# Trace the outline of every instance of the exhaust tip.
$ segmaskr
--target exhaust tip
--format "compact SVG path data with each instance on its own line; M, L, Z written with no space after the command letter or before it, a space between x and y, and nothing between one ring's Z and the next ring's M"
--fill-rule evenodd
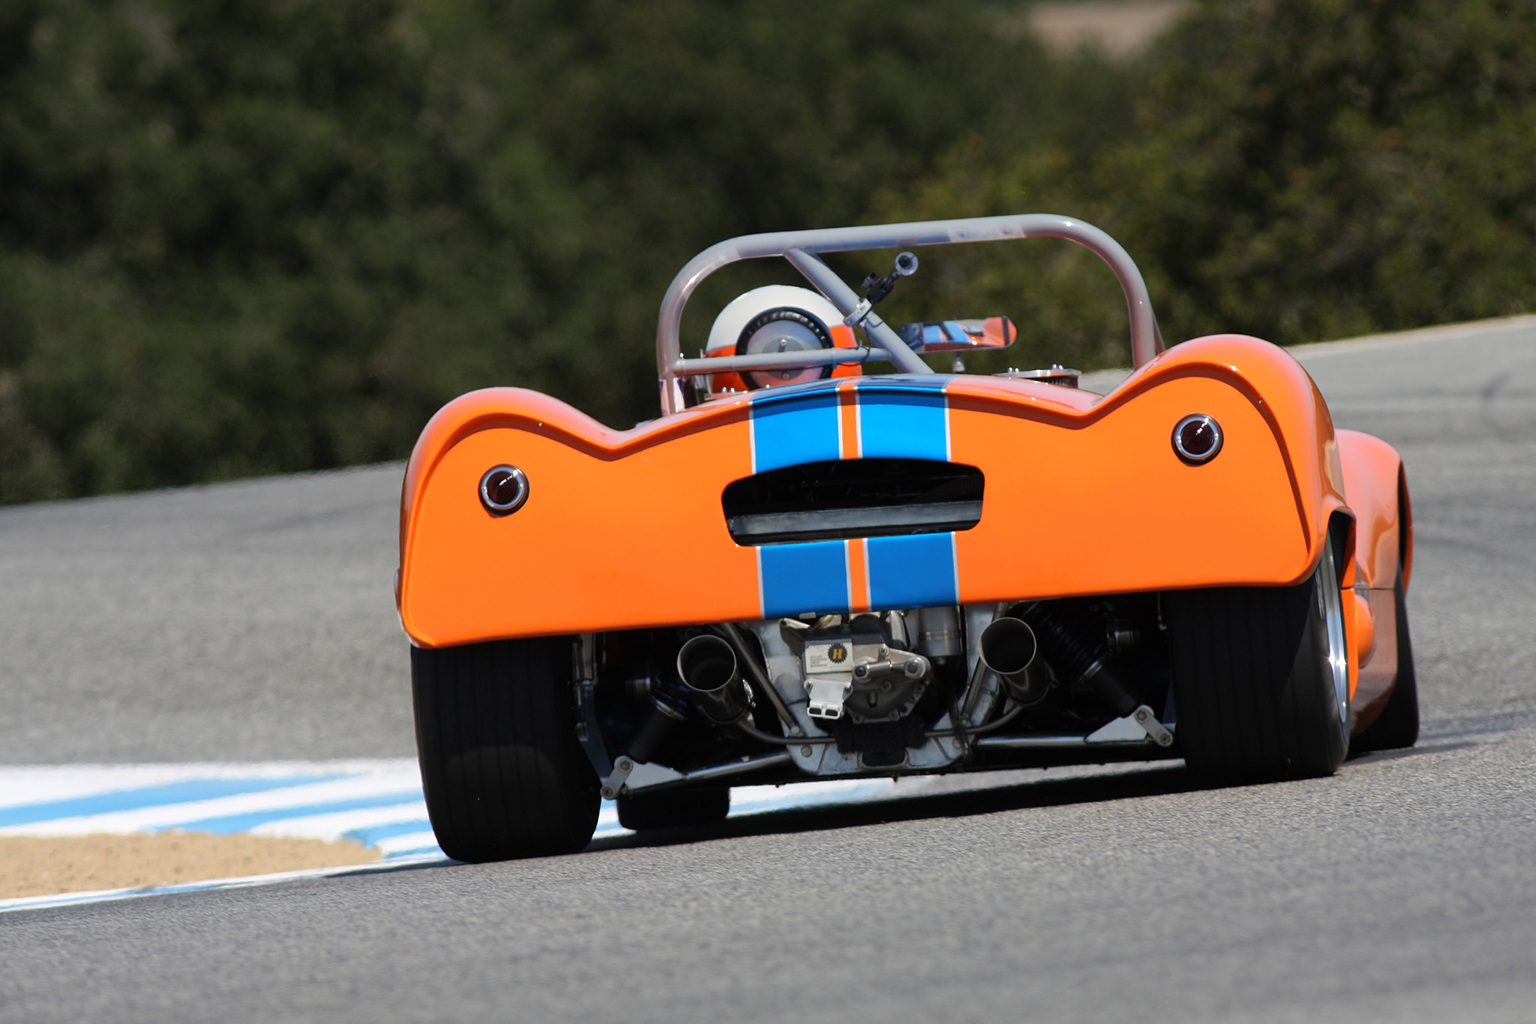
M677 667L680 677L691 690L702 693L718 692L739 677L739 668L735 652L725 640L712 635L699 635L688 640L679 651L677 658Z
M1023 620L1011 617L1001 617L990 623L983 631L980 638L980 657L986 667L1001 677L1006 678L1025 672L1034 661L1038 647L1033 631Z
M729 643L714 634L701 634L686 641L679 651L676 661L677 671L683 682L695 696L701 709L707 717L721 724L730 724L742 718L751 706L751 695L746 683L742 678L736 653Z
M1006 616L994 620L982 632L979 643L981 662L997 676L1012 699L1023 705L1031 705L1043 698L1049 686L1047 673L1032 670L1038 654L1038 643L1032 628L1021 619Z

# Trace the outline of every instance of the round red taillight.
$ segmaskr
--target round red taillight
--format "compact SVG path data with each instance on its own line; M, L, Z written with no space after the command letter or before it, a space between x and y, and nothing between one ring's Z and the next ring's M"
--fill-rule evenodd
M1205 414L1194 414L1184 417L1175 427L1172 439L1173 446L1180 459L1191 465L1203 464L1214 458L1221 448L1223 441L1223 432L1215 419Z
M516 466L500 465L487 470L480 480L479 491L481 503L489 513L495 516L503 516L516 511L526 502L529 494L529 484L526 474Z

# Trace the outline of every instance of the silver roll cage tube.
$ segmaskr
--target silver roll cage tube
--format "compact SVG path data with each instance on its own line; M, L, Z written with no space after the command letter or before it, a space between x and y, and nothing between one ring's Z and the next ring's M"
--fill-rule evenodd
M860 296L822 261L819 254L1044 237L1066 238L1095 252L1117 276L1128 303L1133 364L1139 369L1164 349L1143 277L1126 250L1105 232L1080 220L1049 214L1014 215L756 234L729 239L704 250L687 263L671 282L660 308L656 345L662 411L665 416L684 410L684 399L679 377L775 368L799 368L879 359L892 361L902 373L925 374L934 372ZM741 260L771 257L784 257L845 316L847 325L861 328L871 346L685 359L681 352L680 331L684 307L699 284L719 268Z

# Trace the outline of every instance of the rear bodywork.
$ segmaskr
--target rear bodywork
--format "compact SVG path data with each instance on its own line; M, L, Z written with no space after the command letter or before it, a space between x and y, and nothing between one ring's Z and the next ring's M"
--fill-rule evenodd
M678 379L750 368L746 360L682 360L675 337L683 302L702 276L726 259L708 252L683 272L663 308L660 349L663 416L628 431L611 430L554 398L514 387L479 390L449 403L424 429L404 479L397 600L404 629L418 647L446 647L507 638L570 636L583 737L597 771L611 780L633 722L625 720L625 685L657 686L692 629L713 628L731 642L757 692L757 745L722 726L646 776L637 770L614 783L638 789L726 777L733 761L744 775L778 779L1012 763L1177 756L1176 721L1157 638L1160 594L1193 588L1294 585L1310 576L1327 544L1341 557L1355 732L1368 727L1389 696L1396 674L1392 595L1412 567L1407 491L1399 456L1380 440L1334 427L1322 396L1300 365L1279 347L1238 334L1203 337L1163 350L1143 291L1095 236L1017 229L996 237L1055 234L1095 247L1127 285L1136 370L1105 395L1019 376L916 373L847 376L691 401ZM1072 620L1106 656L1120 660L1152 727L1079 698L1076 705L978 737L965 732L1001 715L1006 689L981 662L980 632L1008 609L1028 606ZM868 638L873 630L894 649L925 653L928 675L890 715L910 721L895 760L892 739L849 740L850 725L816 716L805 637ZM495 466L517 466L526 476L526 499L512 515L489 514L478 493L483 476ZM1180 456L1171 435L1192 414L1220 423L1219 453L1198 464ZM760 236L727 252L732 259L816 251L793 236ZM890 244L927 244L932 231L891 231ZM802 272L844 309L852 303L802 265ZM891 339L864 326L871 351Z

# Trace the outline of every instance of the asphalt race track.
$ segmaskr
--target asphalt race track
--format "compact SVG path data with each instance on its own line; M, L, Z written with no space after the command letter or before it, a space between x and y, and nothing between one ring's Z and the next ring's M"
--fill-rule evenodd
M392 608L401 467L394 465L128 496L0 509L0 684L0 764L28 764L280 760L414 755L405 641Z
M1130 768L1066 779L1023 772L937 796L779 812L653 839L609 838L579 857L486 866L438 866L9 914L0 917L0 1021L530 1020L1067 1021L1536 1021L1536 373L1536 317L1299 350L1344 425L1379 433L1406 455L1419 541L1410 603L1426 729L1416 750L1351 760L1334 779L1211 790L1192 789L1179 767ZM403 642L390 614L397 466L0 511L0 763L388 757L411 753Z

